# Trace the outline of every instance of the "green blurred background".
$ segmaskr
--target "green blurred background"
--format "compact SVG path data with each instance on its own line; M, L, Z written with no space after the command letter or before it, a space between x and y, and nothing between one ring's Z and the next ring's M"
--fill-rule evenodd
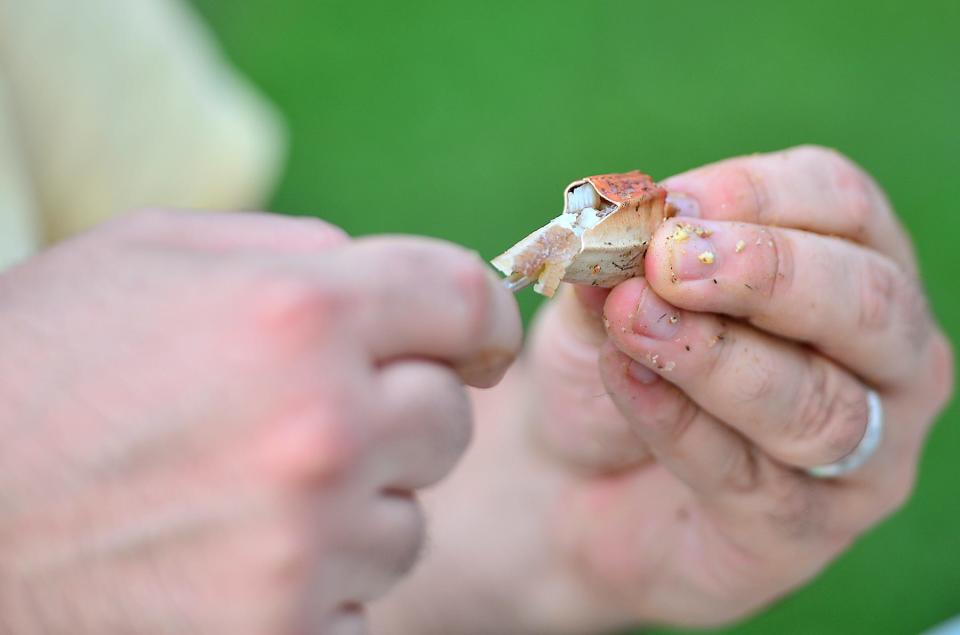
M630 2L511 1L507 2L195 0L235 63L279 106L290 128L292 148L289 165L271 208L281 212L320 215L354 233L404 232L444 237L492 256L560 210L562 187L582 175L639 168L658 178L728 156L812 142L836 147L865 166L886 188L915 239L933 305L955 342L960 331L957 242L960 238L960 165L960 2ZM865 537L812 585L729 633L916 633L960 612L960 433L955 404L933 432L914 499L903 511ZM525 316L535 310L535 295L521 294Z

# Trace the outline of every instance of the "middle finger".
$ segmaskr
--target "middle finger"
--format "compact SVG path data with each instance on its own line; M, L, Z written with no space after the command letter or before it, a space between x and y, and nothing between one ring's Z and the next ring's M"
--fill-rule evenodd
M920 285L889 258L846 240L795 230L734 222L673 220L658 229L646 258L646 277L657 294L676 306L693 311L719 313L743 318L764 331L810 344L863 377L877 384L892 384L912 377L923 358L932 328Z
M616 287L604 307L611 340L621 351L677 386L705 410L738 430L774 458L796 467L810 467L834 462L852 451L864 434L867 418L866 390L859 380L836 364L806 348L769 335L742 323L724 320L714 315L682 311L661 300L643 279L635 278Z
M377 374L373 398L377 421L371 426L372 448L366 462L370 481L386 491L406 491L424 488L437 482L453 468L467 447L472 434L472 411L466 392L454 371L437 363L423 360L407 359L387 363Z

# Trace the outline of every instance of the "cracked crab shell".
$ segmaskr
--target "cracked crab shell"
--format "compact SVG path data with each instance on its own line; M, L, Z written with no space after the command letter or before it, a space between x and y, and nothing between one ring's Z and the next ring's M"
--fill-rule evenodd
M643 275L643 257L652 234L665 218L673 215L671 207L666 204L666 191L654 183L650 176L636 170L627 173L598 175L574 181L564 191L564 213L542 228L534 232L492 261L493 265L506 275L537 276L536 291L548 296L552 295L561 281L604 287L611 287L629 278ZM593 208L571 209L571 193L585 184L591 186L599 211ZM593 209L591 224L580 225L582 212Z

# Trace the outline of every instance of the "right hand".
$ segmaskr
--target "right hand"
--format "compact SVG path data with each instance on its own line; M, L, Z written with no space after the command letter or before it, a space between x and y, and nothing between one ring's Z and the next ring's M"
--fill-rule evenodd
M470 409L461 382L487 387L497 382L520 345L520 322L514 302L475 256L447 244L408 237L351 240L323 222L252 214L149 213L122 220L59 246L0 277L0 632L24 634L199 633L355 633L364 629L360 605L383 593L416 560L424 523L412 492L440 479L462 454L470 435Z

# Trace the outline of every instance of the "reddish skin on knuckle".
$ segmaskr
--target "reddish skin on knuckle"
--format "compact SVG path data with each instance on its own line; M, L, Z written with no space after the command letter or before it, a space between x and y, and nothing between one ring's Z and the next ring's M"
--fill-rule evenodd
M362 440L354 433L356 427L349 424L346 417L331 405L327 404L313 412L305 413L269 424L255 444L258 462L268 481L296 489L304 487L310 490L337 482L345 476L359 461Z
M322 341L327 335L336 335L343 316L349 313L350 298L347 294L330 286L323 286L297 274L267 274L253 281L238 300L242 307L237 313L242 316L245 310L248 318L247 323L258 341L270 345L277 345L284 349L295 349L307 346L312 342Z

